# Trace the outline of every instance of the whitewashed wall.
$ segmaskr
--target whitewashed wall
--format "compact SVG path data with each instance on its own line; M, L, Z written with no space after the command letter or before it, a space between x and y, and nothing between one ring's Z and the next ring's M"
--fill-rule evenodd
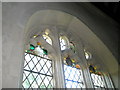
M2 87L2 3L0 1L0 28L1 26L0 31L0 57L1 55L0 62L0 90Z

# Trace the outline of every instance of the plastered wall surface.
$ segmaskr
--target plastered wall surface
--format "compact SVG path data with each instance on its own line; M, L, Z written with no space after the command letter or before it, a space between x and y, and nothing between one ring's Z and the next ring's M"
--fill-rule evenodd
M0 1L0 28L1 26L0 31L0 57L1 55L0 60L0 90L2 87L2 3Z

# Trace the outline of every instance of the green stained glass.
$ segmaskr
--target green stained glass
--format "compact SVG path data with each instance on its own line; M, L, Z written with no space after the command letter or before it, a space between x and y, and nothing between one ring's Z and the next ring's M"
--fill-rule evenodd
M30 84L27 79L26 79L23 84L25 88L29 88Z
M30 50L34 50L35 48L35 46L31 44L30 45Z
M51 84L46 87L48 88L53 88L53 86Z
M46 86L45 85L41 85L40 88L46 88Z
M48 55L48 51L45 49L43 49L43 53L46 55Z

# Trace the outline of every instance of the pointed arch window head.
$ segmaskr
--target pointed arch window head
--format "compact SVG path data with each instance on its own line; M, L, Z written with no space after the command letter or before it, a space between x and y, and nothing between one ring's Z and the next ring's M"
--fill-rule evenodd
M60 47L62 51L66 49L67 49L68 45L68 41L67 37L63 36L60 36L59 41L60 39Z
M75 46L76 45L72 42L69 43L70 46L69 46L71 50L75 53L76 53Z
M87 59L87 60L92 58L92 54L84 49L85 58Z
M76 53L75 46L74 42L73 41L69 41L67 37L65 36L60 36L59 41L60 39L60 45L61 51L68 49L69 49L73 52Z
M48 29L49 28L45 29L45 31L43 35L42 36L45 41L49 44L52 45L52 40L49 35L50 34L50 30Z
M44 34L43 37L44 40L51 45L52 45L52 40L49 36Z

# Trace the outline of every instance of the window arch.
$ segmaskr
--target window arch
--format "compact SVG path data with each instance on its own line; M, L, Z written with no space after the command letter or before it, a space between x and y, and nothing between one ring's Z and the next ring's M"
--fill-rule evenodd
M50 31L48 28L47 28L42 36L45 40L45 41L51 45L52 45L52 40L49 35Z
M61 50L64 50L69 48L69 44L68 46L69 42L66 36L60 36L59 41L60 39L60 46Z
M52 45L52 41L50 37L47 35L43 35L43 37L47 43L50 43L48 44Z

